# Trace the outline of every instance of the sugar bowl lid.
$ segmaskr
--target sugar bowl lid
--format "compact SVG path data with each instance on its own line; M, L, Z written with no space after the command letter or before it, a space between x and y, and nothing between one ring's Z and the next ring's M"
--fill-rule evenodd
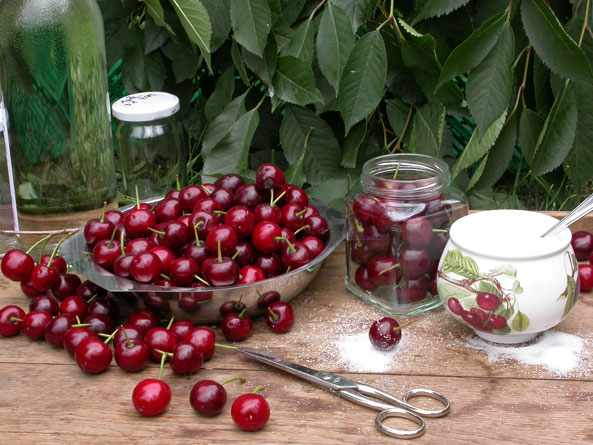
M172 94L164 92L142 92L126 96L116 101L112 106L112 113L114 117L121 121L130 122L145 122L165 118L175 114L179 110L180 106L178 97Z

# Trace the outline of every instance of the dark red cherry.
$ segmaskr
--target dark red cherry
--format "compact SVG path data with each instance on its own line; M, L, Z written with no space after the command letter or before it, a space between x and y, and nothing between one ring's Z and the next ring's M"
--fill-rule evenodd
M106 212L105 213L105 218L104 216L105 221L111 222L114 226L114 227L120 225L118 224L123 224L124 216L124 215L121 211L117 210L110 210Z
M209 198L204 198L198 201L193 207L192 212L204 211L215 215L220 222L224 213L223 206L217 201L213 199L208 197Z
M223 223L233 229L239 239L246 238L250 236L255 225L255 216L250 210L242 206L235 206L229 210L223 219Z
M292 245L288 244L282 248L281 255L282 263L284 267L288 269L293 270L297 269L309 263L313 258L311 253L306 246L306 245L300 242L297 242Z
M239 275L238 279L235 284L239 285L242 284L247 284L265 280L266 279L265 275L262 270L254 266L248 265L243 267L239 271Z
M103 215L103 218L93 218L87 221L84 227L83 231L83 235L87 244L91 247L95 245L98 241L106 239L110 239L115 228L115 224L109 221L105 220Z
M369 277L368 271L366 267L361 264L357 269L355 273L355 281L362 289L367 290L371 292L375 290L377 286Z
M113 273L119 277L126 278L131 278L131 273L130 269L134 256L126 255L128 256L121 256L116 259L113 264Z
M164 199L159 202L155 205L154 212L155 216L158 223L163 222L171 221L176 219L182 216L183 212L180 202L176 199Z
M67 273L67 268L68 268L66 260L62 257L57 255L52 259L50 254L43 254L39 263L47 266L51 266L58 270L58 272L63 274ZM51 259L51 264L49 263Z
M578 231L572 234L571 243L576 256L578 261L588 261L589 257L593 252L593 234L586 231Z
M405 244L411 247L417 248L421 248L428 245L431 241L433 234L432 230L433 228L430 222L427 218L418 215L410 218L403 223L401 233L402 239Z
M291 305L285 302L276 302L269 305L265 313L265 321L270 330L275 333L287 333L292 327L295 320L294 312Z
M131 324L125 324L120 326L117 331L113 339L113 343L114 347L122 341L126 341L126 337L130 339L134 339L143 340L145 333L142 329L135 325Z
M81 342L87 338L96 337L96 333L86 327L71 327L65 334L63 340L63 347L70 355L74 355L76 349Z
M181 341L174 346L172 352L173 355L169 364L174 373L180 375L191 375L198 371L202 365L203 361L203 356L196 346L188 342Z
M401 276L401 268L394 255L386 254L379 254L370 259L367 267L369 279L378 286L384 286L395 285L399 280Z
M259 188L263 190L269 190L273 189L276 191L281 191L285 183L285 176L283 172L276 165L272 164L262 164L256 171L256 183Z
M166 294L162 295L154 294L149 294L144 297L143 302L146 308L155 312L165 314L170 314L171 310L170 304ZM175 287L174 284L167 284L169 283L173 283L168 280L164 280L166 284L162 287ZM159 286L165 283L159 282Z
M194 328L193 323L189 320L178 320L173 323L170 328L171 333L176 337L179 342L184 341L185 338L190 330Z
M210 417L219 414L223 409L227 400L227 392L221 384L211 380L199 380L193 387L190 393L190 403L194 410L203 416Z
M234 196L235 202L236 205L240 205L248 208L249 209L253 209L259 204L263 201L263 196L260 189L254 184L245 184L237 189Z
M270 417L270 408L266 401L261 395L252 393L240 395L233 403L231 409L231 416L235 424L243 431L257 431L263 429Z
M194 185L189 185L181 190L179 194L178 200L184 212L191 212L195 205L199 200L207 197L208 195L205 190L201 187Z
M54 298L44 295L38 295L32 299L29 305L29 311L31 312L37 310L45 311L52 316L58 315L60 310L60 306L58 302Z
M214 183L214 187L224 189L234 194L238 188L245 184L244 180L240 176L236 174L227 174L217 179Z
M174 282L181 286L187 286L191 284L195 279L195 275L200 271L200 267L193 259L185 257L178 257L172 261L170 265L169 270L170 275Z
M171 397L171 391L169 386L163 381L155 379L145 379L138 383L134 389L132 397L133 404L136 410L143 416L152 417L163 413L167 408L170 403Z
M20 307L13 305L3 307L0 311L0 335L4 337L10 337L16 335L21 331L22 327L22 323L25 313Z
M210 360L213 356L215 352L215 332L211 329L207 327L196 327L189 331L186 336L184 341L192 344L197 347L202 354L205 361Z
M361 237L368 249L375 253L384 252L390 249L391 245L391 238L389 233L380 232L375 226L368 226L364 231Z
M235 252L232 257L234 258L239 267L241 267L252 264L255 257L255 252L250 242L246 241L238 241Z
M58 278L59 273L55 268L51 266L50 267L43 265L39 264L33 268L29 277L29 281L32 287L38 291L44 293L51 289L56 282Z
M452 297L447 300L447 305L453 314L457 315L461 315L464 311L464 309L457 298Z
M358 195L352 204L352 210L354 217L364 225L372 224L373 216L375 213L377 204L377 200L371 196L365 195Z
M201 270L204 277L209 284L213 286L227 286L232 285L236 282L239 273L239 269L235 261L228 257L222 257L216 258L212 257L205 261L202 265Z
M188 226L181 222L175 220L167 222L159 232L157 237L159 245L165 246L173 250L180 248L190 240L190 237L193 238L193 232L190 232Z
M226 315L221 322L221 327L223 335L228 341L235 342L243 341L250 336L252 329L252 321L244 312L240 314L231 313Z
M151 283L157 280L162 272L162 266L159 257L151 252L147 252L135 256L130 265L130 272L135 281L142 283Z
M351 251L350 253L353 260L360 264L366 264L370 259L376 252L372 251L361 239L360 237L356 237L355 239L351 241Z
M297 204L304 207L308 205L309 203L307 194L300 188L294 185L287 185L286 193L281 200L284 204Z
M195 226L199 238L204 240L212 229L217 226L219 222L217 217L213 214L209 212L203 211L197 211L192 213L189 219L189 226L192 230Z
M148 237L150 234L150 228L153 228L157 223L155 215L150 210L134 208L125 214L123 223L127 236L132 239L142 237Z
M83 297L87 301L96 295L102 296L106 296L106 292L103 288L88 280L84 280L79 286L76 291L76 295Z
M169 248L165 246L156 246L151 248L149 252L157 256L161 263L162 269L162 273L169 275L170 265L176 257L175 253Z
M301 241L309 250L314 258L321 254L325 250L325 246L323 242L319 238L312 236L307 236L303 238L302 237Z
M114 327L114 323L112 319L104 315L100 314L90 314L83 320L83 324L89 324L88 328L98 334L100 333L109 334L113 332Z
M210 252L218 252L219 248L223 256L232 256L236 251L238 240L236 232L229 226L225 224L221 224L210 231L206 239L206 244Z
M218 202L222 207L223 211L227 211L233 206L234 202L234 198L233 193L225 189L217 188L211 193L210 198Z
M151 329L159 326L160 324L159 318L150 310L138 310L129 316L128 323L136 326L142 330L146 333Z
M304 220L307 209L304 207L297 204L287 204L281 208L282 226L286 227L294 231L298 230L300 228L305 225Z
M143 341L137 338L130 338L129 340L125 338L115 346L114 352L115 360L120 369L126 372L137 372L142 370L146 367L149 357L149 348Z
M120 312L119 307L113 299L105 297L98 297L89 304L88 309L88 314L99 314L104 315L111 319L111 320L116 321L119 319Z
M282 271L282 264L280 258L277 254L273 253L258 253L253 261L253 265L257 267L264 272L264 275L268 278L273 277L279 275Z
M120 245L114 241L107 239L98 242L93 249L93 259L95 263L104 268L108 270L112 270L113 265L115 261L121 254Z
M429 272L433 262L428 252L423 249L416 249L405 247L399 250L398 258L402 271L402 275L403 275L410 279L420 278Z
M77 275L68 273L60 273L57 279L52 288L52 293L57 299L62 300L69 296L75 295L76 291L81 283L81 279Z
M178 341L170 330L160 327L156 327L149 330L144 337L144 341L150 349L150 359L156 362L160 362L163 355L156 350L159 350L167 353L172 352L173 348Z
M279 292L275 291L269 291L262 294L259 294L257 302L257 306L261 308L266 308L272 304L281 300L281 296Z
M384 317L379 320L374 322L369 329L369 341L377 348L383 350L389 350L394 348L400 341L402 337L401 327L397 321L389 317Z
M269 221L273 222L277 224L281 224L282 218L281 209L276 206L272 206L267 203L261 203L255 207L253 212L256 224L265 221Z
M132 256L150 251L155 245L153 242L146 238L136 238L129 241L126 245L124 249L125 253Z
M427 296L428 286L429 283L425 277L422 277L414 279L407 279L399 284L397 288L397 294L399 298L401 303L410 303L417 302L424 299Z
M225 316L231 313L239 314L246 309L246 305L242 301L238 300L228 300L223 303L219 308L219 312L221 316Z
M279 225L269 221L264 221L256 225L253 231L251 240L254 248L259 252L264 253L272 253L278 251L283 245L277 241L282 235Z
M210 252L204 242L199 245L195 245L197 244L193 241L186 244L182 251L184 256L193 259L200 266L205 260L211 256Z
M60 305L60 313L68 316L73 319L77 317L81 320L85 318L87 314L88 306L86 300L81 297L73 295L64 299Z
M22 327L23 332L26 336L32 340L40 340L44 338L46 326L49 324L52 319L52 316L46 312L37 310L35 310L26 314L23 318Z
M34 298L35 297L43 294L43 292L41 292L36 289L32 286L31 281L27 278L19 283L19 285L24 295L25 295L30 298Z
M64 337L67 331L71 328L72 322L71 316L66 314L62 314L55 317L48 323L46 327L44 336L46 341L50 344L54 346L59 348L63 348L63 343Z
M281 233L281 238L288 240L291 244L296 242L297 240L295 234L289 229L285 227L280 227Z
M113 355L111 349L102 341L95 337L90 337L83 340L76 348L74 355L75 360L80 368L85 372L91 374L96 374L105 371L109 366L112 360Z

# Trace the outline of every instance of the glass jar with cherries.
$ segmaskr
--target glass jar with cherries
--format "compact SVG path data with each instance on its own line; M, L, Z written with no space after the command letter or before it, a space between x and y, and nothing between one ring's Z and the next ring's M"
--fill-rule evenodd
M410 315L422 312L440 305L436 287L436 271L440 256L448 239L448 230L453 221L467 214L468 210L467 200L464 194L450 185L450 174L447 164L443 161L423 154L392 154L374 158L366 162L363 167L360 186L349 193L345 202L346 234L347 288L354 294L393 315Z

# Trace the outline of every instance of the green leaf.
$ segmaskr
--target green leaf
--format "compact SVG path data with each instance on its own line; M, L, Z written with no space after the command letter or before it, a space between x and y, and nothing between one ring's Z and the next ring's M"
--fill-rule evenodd
M429 155L435 157L439 156L445 124L446 108L439 103L429 103L417 109L412 128L408 149L412 152Z
M389 123L393 131L396 135L400 135L403 131L407 120L410 109L411 108L398 98L393 98L391 99L386 99L385 101L386 111Z
M513 282L512 293L518 295L524 292L523 288L520 286L520 282L516 280Z
M520 311L518 311L513 320L511 324L512 329L515 331L521 332L526 330L527 329L528 329L530 323L529 318L525 314Z
M563 164L571 181L575 186L577 190L582 189L589 181L593 181L593 151L591 148L591 141L593 141L593 114L591 111L591 105L593 102L593 85L585 82L578 82L571 85L574 90L577 103L577 121L575 137L572 148Z
M245 112L245 101L246 93L245 93L227 104L221 114L216 117L210 124L205 132L202 147L202 156L207 157L215 146L225 137L231 127Z
M381 100L386 79L387 67L387 59L384 42L378 30L366 34L357 42L350 53L341 77L338 98L338 103L341 115L345 125L345 133L347 134L353 125L365 118L373 112Z
M468 107L477 126L480 135L484 134L485 130L508 108L511 94L513 79L512 67L515 51L513 28L505 22L499 39L491 51L481 63L469 73L466 89Z
M292 56L307 62L310 64L313 58L314 46L314 29L313 20L311 19L306 20L299 25L293 35L289 46L281 52L283 56Z
M353 32L356 32L360 26L368 20L376 10L380 0L332 0L332 3L342 9L347 15L351 21Z
M273 29L272 32L275 38L278 49L278 51L282 51L289 46L292 39L293 33L292 29L286 24L281 22L281 23L276 25Z
M543 129L544 119L534 111L528 108L524 108L521 115L519 126L519 142L523 154L527 160L527 161L531 163L534 155L536 145L539 135Z
M345 178L339 178L337 179L332 179L313 185L306 190L311 197L325 203L331 207L343 213L344 209L344 197L349 189L349 181Z
M265 49L263 59L246 50L242 50L243 59L248 68L257 75L266 85L271 86L273 77L276 70L277 60L278 58L276 42L274 36L270 36L267 45Z
M463 277L470 279L477 279L480 275L479 270L475 261L471 257L463 256L460 250L456 249L447 252L443 261L442 267L443 273L455 273Z
M306 0L282 0L281 9L282 7L282 18L288 25L292 25L299 17L301 13L306 2Z
M138 91L157 91L161 90L164 84L165 72L165 66L160 52L156 51L145 56L143 48L138 41L138 43L127 47L124 59L124 68L126 75L133 85L126 85L126 88L130 89L130 93Z
M239 49L239 46L234 39L231 46L231 56L233 63L243 82L247 87L250 84L248 75L245 66L244 62Z
M323 74L334 88L336 92L339 92L339 83L341 75L350 53L354 45L354 34L348 16L339 7L335 7L333 3L328 3L322 14L316 41L317 59L320 69Z
M502 296L499 290L492 284L486 281L480 281L478 285L478 290L481 292L486 292L491 293L498 296L498 297L502 297Z
M232 26L236 41L248 50L262 58L271 26L271 12L267 0L232 0L231 4L230 13Z
M533 87L534 89L533 94L535 98L536 105L535 110L542 115L547 115L551 109L554 99L551 87L551 73L549 69L534 52L533 63Z
M280 127L280 143L283 148L283 152L289 164L296 163L301 158L304 148L307 135L311 131L309 136L306 150L303 160L303 169L309 183L316 184L332 179L339 175L342 153L338 141L328 124L322 119L309 109L292 105L286 107L285 114Z
M574 306L576 299L576 294L575 296L576 288L576 280L571 276L567 274L567 287L565 293L567 302L566 300L565 308L563 313L563 317L567 315Z
M347 136L344 142L343 153L341 164L342 167L347 168L355 168L359 149L367 134L367 126L366 121L362 121L354 126Z
M197 55L192 49L191 43L187 42L187 44L183 45L172 39L162 48L162 50L166 57L172 62L171 67L177 83L180 83L188 79L192 79L195 75L199 67L199 63Z
M506 170L513 155L515 145L517 138L517 129L518 119L514 111L507 119L503 128L493 147L489 151L487 161L482 174L475 188L488 188L494 185L502 176Z
M494 144L500 133L504 124L507 112L506 109L488 129L482 138L479 137L477 130L475 130L461 155L455 163L452 169L451 176L452 178L456 178L462 171L476 162L489 151Z
M274 94L282 100L304 106L311 103L323 101L323 97L315 85L315 78L310 64L290 56L278 57L276 71L273 78Z
M229 14L231 0L201 0L209 15L212 27L212 31L210 45L210 50L212 53L219 49L225 41L230 31L231 27L230 12Z
M207 120L210 121L220 114L224 108L232 99L235 85L234 78L234 69L231 65L217 80L215 89L206 103L204 112Z
M568 79L579 81L589 81L593 80L593 74L590 63L584 52L565 31L553 12L544 0L522 0L521 5L521 16L525 32L531 44L542 61L554 72Z
M299 159L296 163L291 163L285 171L285 179L288 184L294 185L298 187L302 187L305 183L306 179L305 175L303 171L303 159Z
M200 0L170 0L180 21L190 40L197 45L205 60L210 72L212 72L210 52L211 24L208 12Z
M465 40L455 48L447 58L444 64L437 86L438 87L455 77L473 69L487 56L498 41L506 22L504 13L492 18L475 31Z
M443 281L439 281L437 289L439 296L442 300L447 300L451 298L455 298L461 301L465 298L469 296L475 296L474 294L465 289Z
M164 28L156 25L154 21L150 17L145 20L144 32L145 46L144 54L148 54L158 49L162 48L165 44L170 38L169 32Z
M474 187L477 183L483 174L489 157L489 156L488 152L482 159L475 170L469 183L466 187L466 193Z
M570 81L566 81L563 90L556 98L552 107L545 121L541 132L536 143L530 165L533 169L533 173L538 176L547 173L560 165L567 155L572 146L575 137L577 121L577 107L574 92L569 86Z
M436 56L435 47L436 43L433 37L427 34L421 37L412 37L401 42L401 53L403 62L408 71L413 74L414 79L430 103L431 102L440 102L447 108L453 111L460 110L460 106L463 98L461 91L452 80L444 83L439 89L437 85L441 71L441 66Z
M251 141L259 123L259 115L256 107L241 116L230 128L224 137L212 150L209 155L205 158L202 173L203 175L210 176L241 172L246 169Z
M507 264L503 265L501 265L497 267L490 270L490 274L501 274L507 277L514 278L516 278L517 274L517 271L515 267L511 265Z
M170 26L166 22L164 16L164 11L162 6L159 0L141 0L145 3L147 12L153 20L155 24L161 27L165 27L171 34L175 34L174 33Z
M415 16L412 23L414 24L422 20L433 17L439 17L448 14L470 2L468 0L415 0Z

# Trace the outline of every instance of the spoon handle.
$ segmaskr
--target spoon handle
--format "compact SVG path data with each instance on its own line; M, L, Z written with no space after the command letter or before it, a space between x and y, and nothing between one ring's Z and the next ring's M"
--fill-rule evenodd
M542 238L547 236L556 234L563 230L570 225L588 214L593 210L593 194L592 194L587 198L578 206L548 230L541 236Z

